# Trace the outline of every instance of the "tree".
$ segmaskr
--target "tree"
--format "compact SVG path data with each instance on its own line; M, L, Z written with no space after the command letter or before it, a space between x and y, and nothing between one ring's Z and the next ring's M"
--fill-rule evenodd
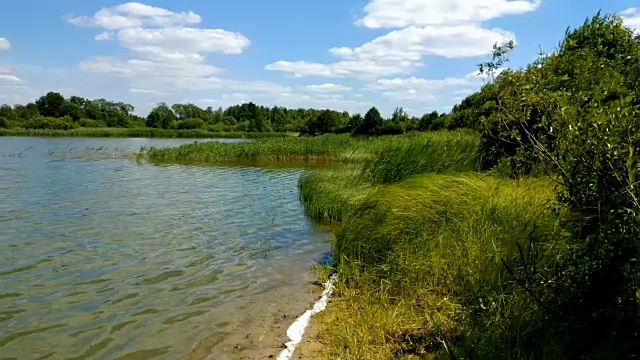
M342 115L336 111L330 110L324 110L314 119L310 120L307 125L309 135L317 135L330 133L334 133L339 128L340 120Z
M357 114L354 114L349 118L348 125L350 132L354 132L363 122L364 121L362 115L359 113L355 113Z
M68 116L71 117L74 122L76 122L82 118L85 117L85 111L78 103L69 101L64 103L62 108L62 112L64 116Z
M392 115L391 120L395 123L404 122L409 120L409 117L402 107L396 107Z
M29 103L26 105L17 105L14 107L14 111L16 119L23 120L28 120L40 116L40 114L37 105L34 103Z
M151 110L147 117L146 126L155 128L170 129L174 128L177 117L176 116L172 109L163 102L163 103L158 104L155 108Z
M422 116L419 122L419 130L422 131L426 131L431 129L432 124L434 124L437 122L439 115L437 111L433 111L432 113L426 114Z
M66 102L64 96L59 93L55 92L50 92L36 100L36 105L41 115L47 117L61 117L64 115L63 108Z
M7 120L16 120L16 115L13 108L7 104L3 104L5 105L0 106L0 117L2 117L6 119Z
M365 115L365 116L361 125L356 129L355 134L358 135L379 135L383 124L383 119L379 111L376 107L371 107Z

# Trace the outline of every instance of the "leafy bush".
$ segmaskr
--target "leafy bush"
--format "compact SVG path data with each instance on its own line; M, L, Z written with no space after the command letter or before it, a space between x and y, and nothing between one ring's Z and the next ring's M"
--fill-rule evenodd
M83 118L83 119L78 120L77 124L82 127L91 128L97 128L106 127L106 124L102 122L95 120Z
M24 128L29 129L41 129L64 130L68 130L73 129L79 127L70 117L59 118L43 117L36 117L23 124Z
M640 142L640 102L637 95L640 66L640 39L615 16L597 14L577 29L567 32L558 52L543 57L523 70L502 72L494 83L498 105L483 120L485 127L482 145L483 161L486 168L499 164L502 172L508 158L513 176L529 173L537 163L552 171L559 182L558 201L573 213L573 220L564 225L575 241L567 250L557 254L554 262L542 258L538 264L521 259L511 264L513 278L536 300L536 304L545 315L537 331L548 347L557 347L562 354L570 358L587 357L623 358L638 353L638 292L639 286L637 257L640 253L640 195L637 178ZM512 43L494 47L494 58L484 67L493 71L505 62L507 52L513 48Z
M201 119L194 118L190 118L179 122L177 126L178 130L187 130L198 129L202 129L206 128L206 123Z

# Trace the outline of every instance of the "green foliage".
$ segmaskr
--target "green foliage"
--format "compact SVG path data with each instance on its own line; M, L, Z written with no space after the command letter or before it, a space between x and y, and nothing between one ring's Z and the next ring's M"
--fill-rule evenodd
M179 130L203 129L206 128L206 124L202 119L194 118L188 118L186 119L178 122L177 127L178 131Z
M365 162L362 173L369 182L382 184L399 182L417 174L430 173L443 173L473 171L477 170L477 156L479 148L479 137L474 132L463 132L446 132L432 133L428 136L415 136L413 141L398 142L381 149Z
M56 130L47 128L43 129L28 129L22 128L0 129L0 136L30 136L53 137L100 137L133 138L177 138L234 139L276 138L290 136L283 133L254 133L230 132L216 132L216 133L198 129L192 130L169 130L150 128L108 128L96 121L97 128L86 127L82 128L73 128L69 130ZM81 121L95 121L83 119Z
M336 111L330 110L323 110L314 118L309 120L307 124L307 133L313 136L318 135L332 133L336 133L339 128L343 126L342 121L342 114Z
M64 97L60 93L54 92L50 92L45 95L39 98L35 103L37 107L40 114L45 117L53 117L55 118L63 116L64 112L63 112L66 101Z
M640 207L637 181L640 120L637 96L640 61L640 43L632 31L624 26L618 17L598 14L575 30L568 31L557 52L543 57L523 70L502 72L495 80L496 105L484 119L483 160L486 169L498 163L502 172L508 158L513 177L526 174L539 163L559 181L558 201L573 213L573 220L565 225L575 241L568 250L557 255L557 261L551 264L542 259L538 263L521 259L505 265L516 280L536 301L535 306L546 314L537 331L549 347L561 347L560 353L569 358L588 356L622 358L638 352L636 330L639 323L637 294L639 286L637 258L640 247ZM504 62L513 45L495 46L493 59L482 68L496 69ZM543 283L530 280L532 276L548 279ZM552 331L542 329L555 323Z
M362 124L364 120L361 114L357 113L352 115L349 119L348 124L349 132L353 132L356 129Z
M432 125L436 123L438 119L439 115L437 111L433 111L432 113L426 114L422 116L419 122L419 130L421 131L436 130L431 127L433 126Z
M383 119L378 109L373 107L366 112L362 123L357 129L356 127L354 134L357 135L376 135L380 134L383 123Z
M147 117L146 126L151 128L174 129L177 118L175 114L171 108L164 103L159 103L155 108L151 110Z
M31 119L24 124L24 128L29 129L41 129L64 130L68 130L73 129L79 127L73 121L70 117L61 118L41 117L36 117Z

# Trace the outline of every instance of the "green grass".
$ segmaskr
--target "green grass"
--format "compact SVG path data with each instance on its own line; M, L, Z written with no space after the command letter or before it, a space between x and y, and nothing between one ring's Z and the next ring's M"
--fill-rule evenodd
M341 280L337 292L347 306L339 307L323 321L335 322L320 339L328 346L323 356L334 359L385 359L456 355L461 358L519 358L521 348L515 345L532 340L525 334L539 325L531 298L516 285L502 264L502 259L513 264L518 258L517 243L527 246L531 244L541 251L538 256L545 257L557 250L555 218L549 206L553 198L553 184L545 180L504 180L477 173L461 173L448 175L424 174L394 185L369 187L364 196L340 208L338 212L343 219L335 234L334 253ZM326 186L318 194L329 199L341 198L352 199L362 185L344 180L333 188L335 193L324 194ZM331 213L337 201L328 201L324 210L318 209L319 200L307 195L305 207L314 214ZM302 194L314 190L319 185L302 181ZM350 182L356 185L349 189Z
M537 264L552 270L559 256L571 244L557 221L566 214L556 205L553 181L532 178L513 180L477 172L478 136L472 132L456 131L413 134L366 139L335 135L311 138L261 139L250 143L234 144L211 143L186 145L173 149L152 149L143 155L154 163L246 163L273 164L296 161L331 161L343 165L338 168L320 170L303 176L299 183L301 201L309 218L334 225L334 265L339 275L336 300L315 324L323 328L317 339L324 347L314 358L347 359L487 358L550 358L562 353L563 339L554 335L553 324L546 323L536 300L514 281L514 274L528 273L528 267Z
M66 130L32 129L0 129L0 136L22 136L45 137L106 137L129 138L214 138L219 139L223 138L234 139L248 138L253 139L261 138L282 137L288 136L288 134L282 133L255 133L233 132L212 132L204 130L169 130L150 128L76 128L78 129Z
M338 161L348 163L363 163L378 156L389 149L393 149L399 146L412 147L423 150L425 157L435 158L431 161L451 162L442 158L436 160L435 157L440 157L444 153L433 146L424 145L434 143L444 143L455 140L464 143L475 143L479 142L477 134L466 132L442 132L438 133L422 133L374 138L354 138L347 135L331 135L315 137L260 139L254 142L238 144L220 144L216 143L192 144L170 149L150 149L145 156L154 163L198 163L202 164L229 161L261 162L312 161ZM473 148L466 153L472 157L476 156Z
M327 170L311 173L301 177L299 184L301 202L304 204L306 214L311 218L322 223L340 223L346 216L368 193L373 187L359 176L357 174L359 170L353 167L336 170Z

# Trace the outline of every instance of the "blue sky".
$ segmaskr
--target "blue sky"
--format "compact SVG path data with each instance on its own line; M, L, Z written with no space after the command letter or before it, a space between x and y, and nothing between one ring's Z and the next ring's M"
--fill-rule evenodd
M282 0L259 1L255 0L213 1L197 0L132 2L97 0L23 0L3 2L0 14L0 103L26 103L49 91L92 98L100 97L131 103L142 116L158 102L192 102L201 106L224 107L246 101L272 106L329 108L362 112L374 105L387 114L400 105L416 116L434 110L445 111L482 85L482 79L475 75L476 64L486 59L493 43L514 37L518 47L511 57L510 66L520 67L534 59L540 47L548 51L558 44L568 26L575 27L598 11L622 14L628 26L640 29L640 11L635 11L636 2L624 0L607 1L585 0L334 0L316 1Z

